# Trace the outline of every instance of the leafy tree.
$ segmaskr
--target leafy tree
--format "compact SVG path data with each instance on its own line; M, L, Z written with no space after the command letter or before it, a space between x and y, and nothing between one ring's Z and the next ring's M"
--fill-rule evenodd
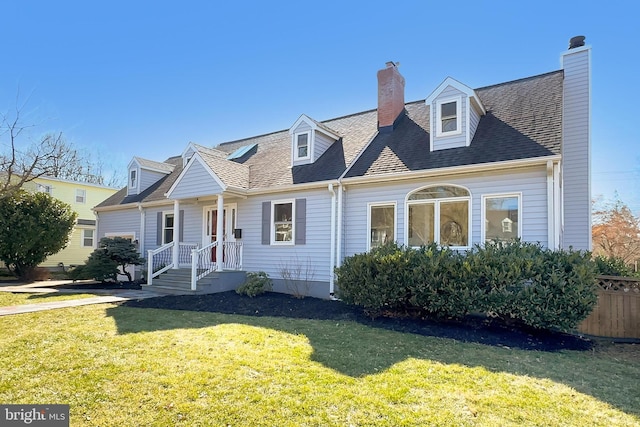
M593 254L610 258L618 258L628 265L632 265L640 256L640 219L633 215L632 211L621 200L617 199L612 203L607 204L598 209L594 210L594 223L592 230Z
M49 256L54 254L66 247L77 217L69 205L54 198L44 193L29 193L23 190L17 190L9 194L0 195L0 260L4 261L10 272L20 278L27 278L32 270Z

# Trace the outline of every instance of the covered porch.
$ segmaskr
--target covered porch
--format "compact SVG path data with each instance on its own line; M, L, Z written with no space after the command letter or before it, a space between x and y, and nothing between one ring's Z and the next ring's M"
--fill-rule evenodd
M158 234L162 234L162 242L169 241L157 248L147 251L147 286L152 286L159 276L172 270L180 270L179 276L174 271L173 276L185 279L185 271L189 272L188 282L192 291L196 291L200 280L215 272L241 271L243 264L243 244L239 239L241 234L236 227L237 221L237 203L226 203L224 193L213 197L193 199L174 200L173 213L162 216L163 221L162 228L158 224ZM202 237L195 240L192 234L189 241L182 241L182 230L185 226L184 204L192 207L190 216L186 219L192 227L194 223L202 224ZM194 218L194 204L201 210L201 218ZM238 200L230 196L228 200Z

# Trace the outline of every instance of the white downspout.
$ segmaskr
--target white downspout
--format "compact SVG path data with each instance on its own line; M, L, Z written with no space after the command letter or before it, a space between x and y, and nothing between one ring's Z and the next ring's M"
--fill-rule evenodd
M139 240L138 251L142 257L145 253L144 249L145 233L145 229L146 225L145 223L146 213L144 209L141 204L138 204L138 208L140 212L140 225Z
M339 182L338 190L337 213L337 256L336 267L340 267L342 262L342 249L343 219L343 185Z
M554 164L554 168L553 172L554 178L554 195L555 215L554 219L555 223L555 249L559 249L560 247L561 236L563 227L562 226L562 212L563 206L561 198L560 175L560 162Z
M179 238L180 234L179 225L180 224L179 217L179 200L175 199L174 202L174 221L173 226L174 224L173 235L173 269L179 269Z
M550 159L547 163L547 218L548 230L547 247L551 249L555 249L554 245L556 240L555 219L555 211L554 184L553 180L554 176L553 171L553 163Z
M330 255L329 294L332 298L334 294L334 271L336 255L336 195L332 182L328 186L328 190L331 194L331 198L330 235Z

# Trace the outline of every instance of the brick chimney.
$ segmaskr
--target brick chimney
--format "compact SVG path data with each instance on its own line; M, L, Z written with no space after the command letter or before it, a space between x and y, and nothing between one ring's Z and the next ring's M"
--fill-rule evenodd
M377 74L378 84L378 128L380 132L391 132L394 128L394 123L405 107L404 96L405 79L398 71L398 64L390 61L386 63L386 68L379 70Z

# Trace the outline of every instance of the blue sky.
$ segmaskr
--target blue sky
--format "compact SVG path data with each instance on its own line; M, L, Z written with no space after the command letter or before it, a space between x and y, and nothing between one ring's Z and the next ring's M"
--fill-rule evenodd
M572 36L585 34L587 44L592 46L592 194L609 200L616 192L636 213L640 213L640 151L635 126L638 121L635 103L640 100L638 86L640 30L637 21L640 7L633 1L606 3L546 1L527 2L501 1L447 2L442 5L425 1L217 2L205 1L153 2L115 0L106 2L10 0L2 9L0 68L0 111L14 108L17 93L26 104L33 138L47 131L61 131L75 144L98 154L107 167L117 169L124 176L127 163L135 155L158 161L179 153L189 141L210 145L289 128L302 113L320 121L377 107L376 73L388 60L399 61L406 80L406 101L425 99L448 75L473 88L477 88L560 69L560 56Z

